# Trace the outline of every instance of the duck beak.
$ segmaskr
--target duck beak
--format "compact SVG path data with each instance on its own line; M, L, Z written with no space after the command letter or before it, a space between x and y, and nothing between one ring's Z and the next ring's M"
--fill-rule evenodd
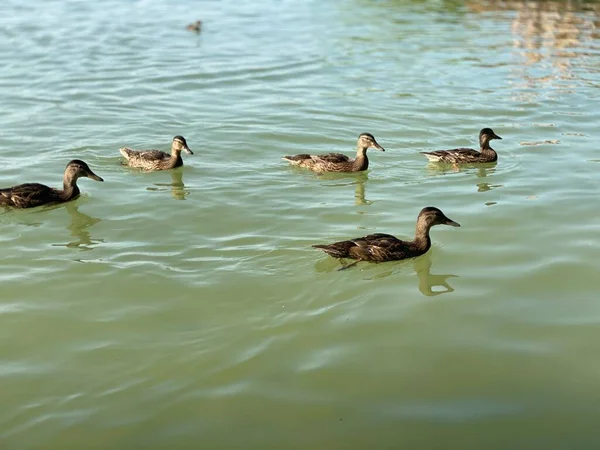
M95 174L90 170L87 174L87 177L96 181L104 182L103 178L100 177Z
M385 152L385 149L376 142L373 142L373 147L383 152Z
M184 149L185 152L189 154L193 155L193 153L189 147L185 146Z
M494 133L492 137L492 139L498 139L502 140L502 138Z
M449 226L456 227L460 227L460 224L446 217L446 222L444 224Z

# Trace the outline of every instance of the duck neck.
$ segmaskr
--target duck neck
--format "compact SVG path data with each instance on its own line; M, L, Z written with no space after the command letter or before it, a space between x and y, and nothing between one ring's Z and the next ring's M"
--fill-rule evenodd
M356 157L353 163L353 171L362 171L368 169L369 163L367 156L367 148L358 147Z
M176 150L172 150L171 157L169 163L170 168L180 167L183 163L183 161L181 155L181 151Z
M80 191L76 183L77 179L65 175L63 179L63 190L59 192L60 197L65 201L67 201L75 198L80 195Z
M483 142L481 145L480 152L483 157L488 161L496 161L497 159L497 154L495 150L490 147L489 142Z
M431 246L431 241L429 233L431 226L427 223L423 221L419 220L416 225L415 236L413 243L415 249L419 251L419 254L423 254L427 252Z

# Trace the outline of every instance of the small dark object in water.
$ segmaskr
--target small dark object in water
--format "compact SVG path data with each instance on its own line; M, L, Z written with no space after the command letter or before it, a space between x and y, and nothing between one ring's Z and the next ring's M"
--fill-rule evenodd
M188 25L187 25L186 29L193 32L198 33L201 31L201 27L202 23L200 20L195 21L195 22Z

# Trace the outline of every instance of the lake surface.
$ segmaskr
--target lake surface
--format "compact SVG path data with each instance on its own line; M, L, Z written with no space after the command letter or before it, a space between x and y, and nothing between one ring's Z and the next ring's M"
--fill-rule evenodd
M66 162L83 158L105 182L81 179L82 197L64 206L23 211L0 211L0 448L5 449L369 449L596 449L600 442L600 250L598 125L600 117L600 4L583 2L367 1L107 1L103 2L4 0L0 9L0 150L0 187L35 181L59 187ZM463 227L434 227L430 252L414 260L374 265L363 263L342 272L338 262L310 246L378 232L411 238L419 209L436 205ZM289 167L280 156L299 153L354 152L359 133L371 132L387 152L370 151L370 171L355 176L319 175ZM478 131L491 126L504 140L491 142L499 154L498 164L452 169L429 165L419 151L476 146ZM119 147L168 149L175 134L184 135L195 155L184 155L185 167L171 172L143 173L120 165ZM202 18L202 34L188 33L185 24Z

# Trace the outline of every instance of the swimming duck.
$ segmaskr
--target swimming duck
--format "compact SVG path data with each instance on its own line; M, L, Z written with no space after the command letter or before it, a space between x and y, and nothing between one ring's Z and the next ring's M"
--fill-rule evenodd
M333 153L318 155L301 154L292 156L284 156L283 159L288 161L293 165L309 169L318 172L358 172L368 169L369 162L367 156L367 148L375 148L381 151L386 151L376 141L373 135L369 133L363 133L358 136L356 158L353 159L343 154L337 153Z
M148 171L161 170L166 170L182 166L183 162L181 155L181 151L185 151L189 154L194 154L188 146L184 137L178 135L173 138L171 150L171 154L166 153L158 150L134 150L126 147L119 150L122 155L127 159L127 163L130 167L141 168Z
M29 208L58 203L67 202L78 197L80 193L77 183L78 178L85 177L101 182L105 180L95 174L84 161L78 160L72 160L66 166L63 179L63 189L55 189L42 184L34 183L23 184L4 189L0 189L0 206L20 208Z
M427 252L431 246L429 232L432 226L441 224L456 227L460 227L458 223L448 218L440 209L433 207L425 207L420 212L417 219L415 237L412 241L404 241L397 238L392 235L379 233L329 244L311 246L321 250L331 256L340 259L350 258L358 261L341 268L347 268L361 261L380 262L400 260L419 256Z
M187 25L186 29L193 32L198 33L201 31L201 22L202 21L198 20L193 23Z
M497 152L491 148L489 144L490 140L495 139L503 139L499 136L490 128L485 128L480 131L479 137L480 151L467 148L461 148L449 150L443 150L428 152L420 152L427 157L429 161L453 164L468 163L480 163L495 162L497 159Z

